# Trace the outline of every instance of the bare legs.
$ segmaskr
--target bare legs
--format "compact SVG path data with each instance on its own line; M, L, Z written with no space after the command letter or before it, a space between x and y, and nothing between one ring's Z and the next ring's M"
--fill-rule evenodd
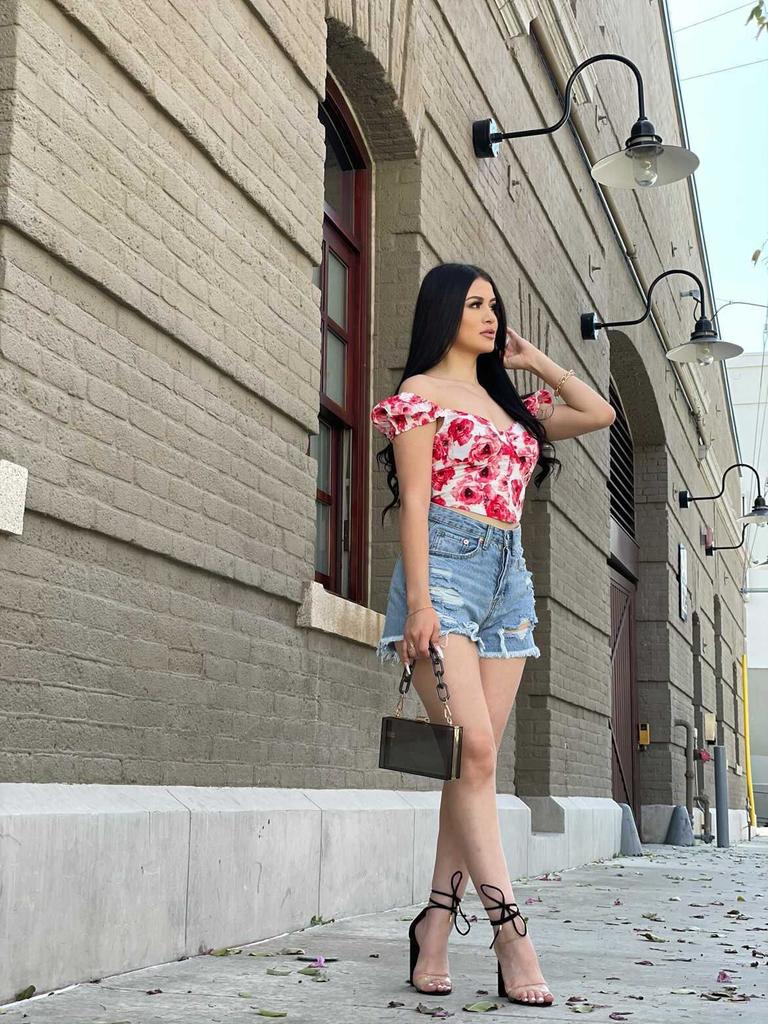
M444 784L440 812L440 826L432 884L436 889L449 892L452 873L458 869L471 876L479 894L481 882L500 887L507 902L515 902L500 837L496 795L496 756L521 679L525 659L479 659L474 645L468 638L451 634L442 639L446 657L445 680L449 688L453 720L464 727L461 778ZM502 965L507 990L512 997L540 1003L548 1000L530 937L519 938L511 922L503 925L494 948ZM431 912L416 929L421 951L415 975L447 973L447 943L452 921L447 913ZM442 712L436 695L432 670L429 661L419 658L414 667L413 682L431 719L442 721ZM437 982L419 983L422 988L440 992L450 985L450 980L443 987ZM499 914L490 910L489 915L494 920Z

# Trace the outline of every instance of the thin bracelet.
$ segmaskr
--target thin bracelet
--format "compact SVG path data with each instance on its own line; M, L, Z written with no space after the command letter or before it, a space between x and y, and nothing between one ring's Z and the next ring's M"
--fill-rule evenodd
M567 381L570 377L575 375L575 371L572 369L570 369L562 376L554 390L554 396L559 397L562 388Z
M409 613L406 617L406 619L417 612L422 610L426 610L427 608L431 608L434 606L425 606L423 607L415 610Z

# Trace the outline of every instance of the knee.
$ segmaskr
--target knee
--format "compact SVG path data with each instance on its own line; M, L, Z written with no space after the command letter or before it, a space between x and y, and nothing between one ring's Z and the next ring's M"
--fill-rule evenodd
M464 728L462 738L461 765L461 777L476 781L484 781L494 776L496 768L497 756L497 749L493 735L480 730L469 730Z

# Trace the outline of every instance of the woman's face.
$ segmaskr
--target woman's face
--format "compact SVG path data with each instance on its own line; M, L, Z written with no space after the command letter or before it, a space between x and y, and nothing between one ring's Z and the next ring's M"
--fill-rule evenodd
M476 278L467 293L464 303L462 319L454 343L459 347L476 354L481 354L493 351L498 323L496 313L496 301L492 285L484 278Z

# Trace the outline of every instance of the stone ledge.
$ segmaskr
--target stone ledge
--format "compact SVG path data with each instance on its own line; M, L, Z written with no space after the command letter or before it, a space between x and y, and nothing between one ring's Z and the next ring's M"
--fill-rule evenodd
M427 897L438 825L440 791L282 789L242 787L124 786L0 783L0 916L7 934L25 938L14 945L14 956L0 959L0 1003L32 981L40 992L197 954L204 949L252 942L308 926L313 914L336 918L408 906ZM551 798L563 812L564 830L553 835L531 832L531 809L516 795L498 794L502 840L513 880L613 856L619 850L621 810L613 801L583 798Z
M17 535L22 535L28 476L28 472L26 468L6 460L0 458L0 533L5 533Z
M304 584L302 602L297 611L296 624L301 627L315 629L358 642L375 649L382 634L384 622L384 615L354 602L342 598L326 590L320 582L310 581Z

